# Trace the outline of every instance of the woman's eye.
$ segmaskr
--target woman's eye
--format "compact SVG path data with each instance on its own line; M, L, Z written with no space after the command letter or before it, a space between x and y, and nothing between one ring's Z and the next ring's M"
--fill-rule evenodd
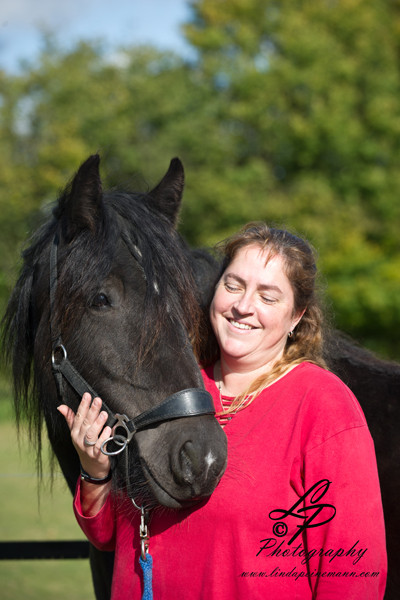
M107 297L104 293L98 293L93 299L91 305L92 307L97 308L103 308L111 305Z
M225 283L224 285L226 290L230 292L234 292L239 291L239 288L236 286L231 284Z
M261 298L264 303L268 304L272 304L276 302L277 301L273 298L267 297L262 296Z

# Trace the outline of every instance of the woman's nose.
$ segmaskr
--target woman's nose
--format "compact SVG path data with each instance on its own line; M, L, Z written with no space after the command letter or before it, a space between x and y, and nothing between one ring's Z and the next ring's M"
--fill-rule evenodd
M246 293L243 293L237 300L235 304L234 303L234 308L241 314L250 314L254 312L253 299L251 295Z

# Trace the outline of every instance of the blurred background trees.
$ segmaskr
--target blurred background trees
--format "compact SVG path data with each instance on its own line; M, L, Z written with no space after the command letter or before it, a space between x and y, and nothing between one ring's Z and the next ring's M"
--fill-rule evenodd
M14 281L21 247L38 219L83 160L92 152L101 152L103 176L108 185L145 189L160 179L173 156L180 156L185 166L187 182L180 231L192 246L213 244L250 220L263 220L288 227L309 238L316 248L337 326L382 355L399 359L400 291L400 2L396 0L292 0L192 0L192 16L184 31L198 58L191 61L147 47L129 47L111 56L104 53L101 46L83 41L71 51L63 53L49 37L39 61L16 76L0 71L0 297L3 307Z

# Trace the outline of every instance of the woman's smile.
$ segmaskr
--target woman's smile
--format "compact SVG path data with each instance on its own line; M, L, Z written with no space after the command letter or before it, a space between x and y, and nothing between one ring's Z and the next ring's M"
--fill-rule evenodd
M254 327L246 323L239 322L233 319L227 319L231 325L235 328L242 330L251 330L255 329Z

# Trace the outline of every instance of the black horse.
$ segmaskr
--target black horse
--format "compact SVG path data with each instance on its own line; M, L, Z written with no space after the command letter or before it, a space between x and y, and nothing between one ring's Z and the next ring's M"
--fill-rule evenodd
M147 194L103 193L99 173L99 156L91 156L80 168L72 182L61 195L51 217L36 234L24 253L22 271L10 300L4 320L3 338L6 353L12 362L17 420L27 416L40 458L42 425L44 420L51 444L69 487L73 492L79 473L79 462L63 417L55 409L62 401L76 410L80 397L70 384L64 382L62 400L52 372L52 354L55 365L63 363L66 352L71 365L103 399L111 413L125 414L130 419L159 404L175 393L188 388L203 388L203 383L190 340L198 338L199 310L189 253L175 230L184 182L183 169L179 160L173 160L167 173L158 186ZM113 477L115 486L142 503L156 502L167 507L187 506L192 500L210 496L219 480L226 465L226 438L214 416L204 414L171 420L137 431L122 458L114 459ZM91 562L97 598L109 598L112 562L107 556L92 549Z
M185 275L194 273L200 303L206 308L219 274L219 265L209 254L196 250L189 253L173 229L183 190L183 170L179 161L172 161L169 172L157 188L147 195L102 194L97 158L91 158L81 168L70 189L61 197L53 219L37 236L33 244L25 253L25 266L10 303L5 321L8 348L13 357L17 415L28 414L40 445L40 425L44 416L52 445L71 489L78 475L78 465L64 424L56 411L56 391L49 368L51 349L49 336L48 265L49 246L54 232L60 230L65 244L60 260L62 283L58 307L65 326L64 340L74 362L112 407L119 408L119 385L128 382L130 400L122 403L130 416L147 406L147 392L156 389L158 399L176 389L191 385L200 385L199 375L188 346L171 347L166 355L163 341L184 337L181 326L186 326L195 338L192 283ZM364 411L375 442L386 523L389 570L386 600L397 599L400 586L399 564L400 548L400 513L397 502L400 491L400 447L398 443L398 429L400 421L400 365L380 360L337 331L330 334L325 343L325 357L331 369L339 375L355 393ZM143 486L140 464L136 455L130 465L132 488L135 492ZM221 439L215 441L222 465L225 449ZM122 240L128 236L134 246L128 253ZM180 335L170 323L169 318L178 319ZM138 447L147 443L143 431L138 438ZM103 587L96 585L97 597L102 598ZM34 360L34 377L32 385L29 371ZM71 393L71 406L76 406L77 396ZM167 424L157 427L163 436ZM134 261L132 255L137 247L140 251ZM94 568L95 582L100 568ZM132 391L135 387L135 398L131 401ZM120 344L120 355L114 347ZM112 360L119 356L122 362Z
M388 576L385 600L395 600L399 597L400 583L400 512L398 500L400 496L400 446L399 439L400 417L400 364L382 360L359 346L340 332L336 332L327 337L325 348L326 359L330 368L350 387L362 406L375 446L385 519L388 560Z

